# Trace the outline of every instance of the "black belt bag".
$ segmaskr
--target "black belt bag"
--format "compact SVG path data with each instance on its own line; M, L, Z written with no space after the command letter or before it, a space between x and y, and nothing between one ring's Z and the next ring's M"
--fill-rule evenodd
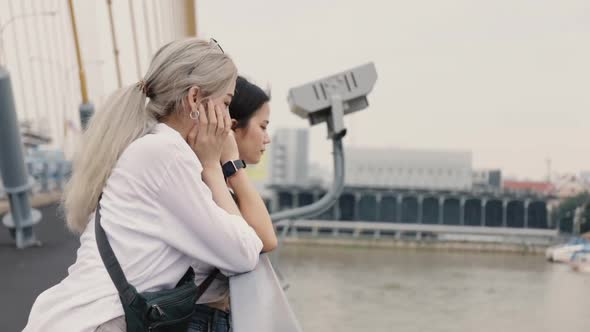
M198 287L194 281L194 271L190 267L174 289L140 293L128 282L100 224L100 205L96 208L95 226L96 240L100 255L110 277L117 289L124 310L127 329L127 332L186 332L195 309L195 304L198 299L206 290L219 272L216 268Z

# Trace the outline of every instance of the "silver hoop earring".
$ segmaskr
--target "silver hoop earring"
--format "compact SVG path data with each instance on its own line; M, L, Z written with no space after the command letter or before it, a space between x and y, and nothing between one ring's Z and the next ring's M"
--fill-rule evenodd
M198 119L198 118L200 114L201 113L197 110L198 111L192 111L189 113L189 117L194 120Z

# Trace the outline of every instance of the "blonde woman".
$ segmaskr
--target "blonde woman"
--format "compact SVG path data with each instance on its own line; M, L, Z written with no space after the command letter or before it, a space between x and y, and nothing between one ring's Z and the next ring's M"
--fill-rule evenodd
M24 331L125 331L125 320L120 298L97 250L94 220L96 207L100 205L101 225L128 281L138 292L155 291L174 288L191 264L196 271L195 282L199 283L216 267L225 275L251 271L257 263L260 252L273 249L277 244L270 220L244 219L227 189L220 162L225 163L239 156L224 153L226 160L222 160L222 152L232 125L227 110L233 96L237 74L236 66L216 42L187 39L167 44L156 53L143 80L115 93L100 112L92 118L74 161L73 173L63 197L68 227L81 234L76 262L68 269L68 275L62 282L39 295L34 304ZM234 181L232 187L239 201L249 202L248 194L254 190L248 181ZM209 288L202 298L214 299L223 289L224 283Z

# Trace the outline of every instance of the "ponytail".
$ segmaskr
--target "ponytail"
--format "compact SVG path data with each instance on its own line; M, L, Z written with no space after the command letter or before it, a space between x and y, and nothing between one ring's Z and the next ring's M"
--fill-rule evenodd
M146 134L155 123L155 118L145 111L146 95L136 84L117 91L111 95L104 106L91 118L88 128L83 134L82 141L74 155L72 175L65 188L63 198L67 226L71 230L78 233L83 232L88 222L90 214L95 210L100 195L120 155L133 141Z

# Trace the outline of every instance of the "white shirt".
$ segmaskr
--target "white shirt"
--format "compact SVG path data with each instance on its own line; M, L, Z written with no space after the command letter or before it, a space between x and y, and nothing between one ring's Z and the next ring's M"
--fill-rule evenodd
M157 124L152 133L136 140L123 152L106 183L101 201L101 224L129 282L140 292L173 288L191 264L195 270L197 283L202 282L215 266L225 275L248 272L256 266L262 247L261 240L243 218L229 214L215 204L210 190L201 179L202 166L195 154L178 132L164 124ZM101 324L124 314L116 289L109 276L99 255L95 238L94 213L80 239L81 245L77 252L77 260L68 270L69 275L60 283L40 294L33 305L25 331L51 332L56 331L92 332ZM228 292L227 283L217 279L198 302L205 303L219 300Z

